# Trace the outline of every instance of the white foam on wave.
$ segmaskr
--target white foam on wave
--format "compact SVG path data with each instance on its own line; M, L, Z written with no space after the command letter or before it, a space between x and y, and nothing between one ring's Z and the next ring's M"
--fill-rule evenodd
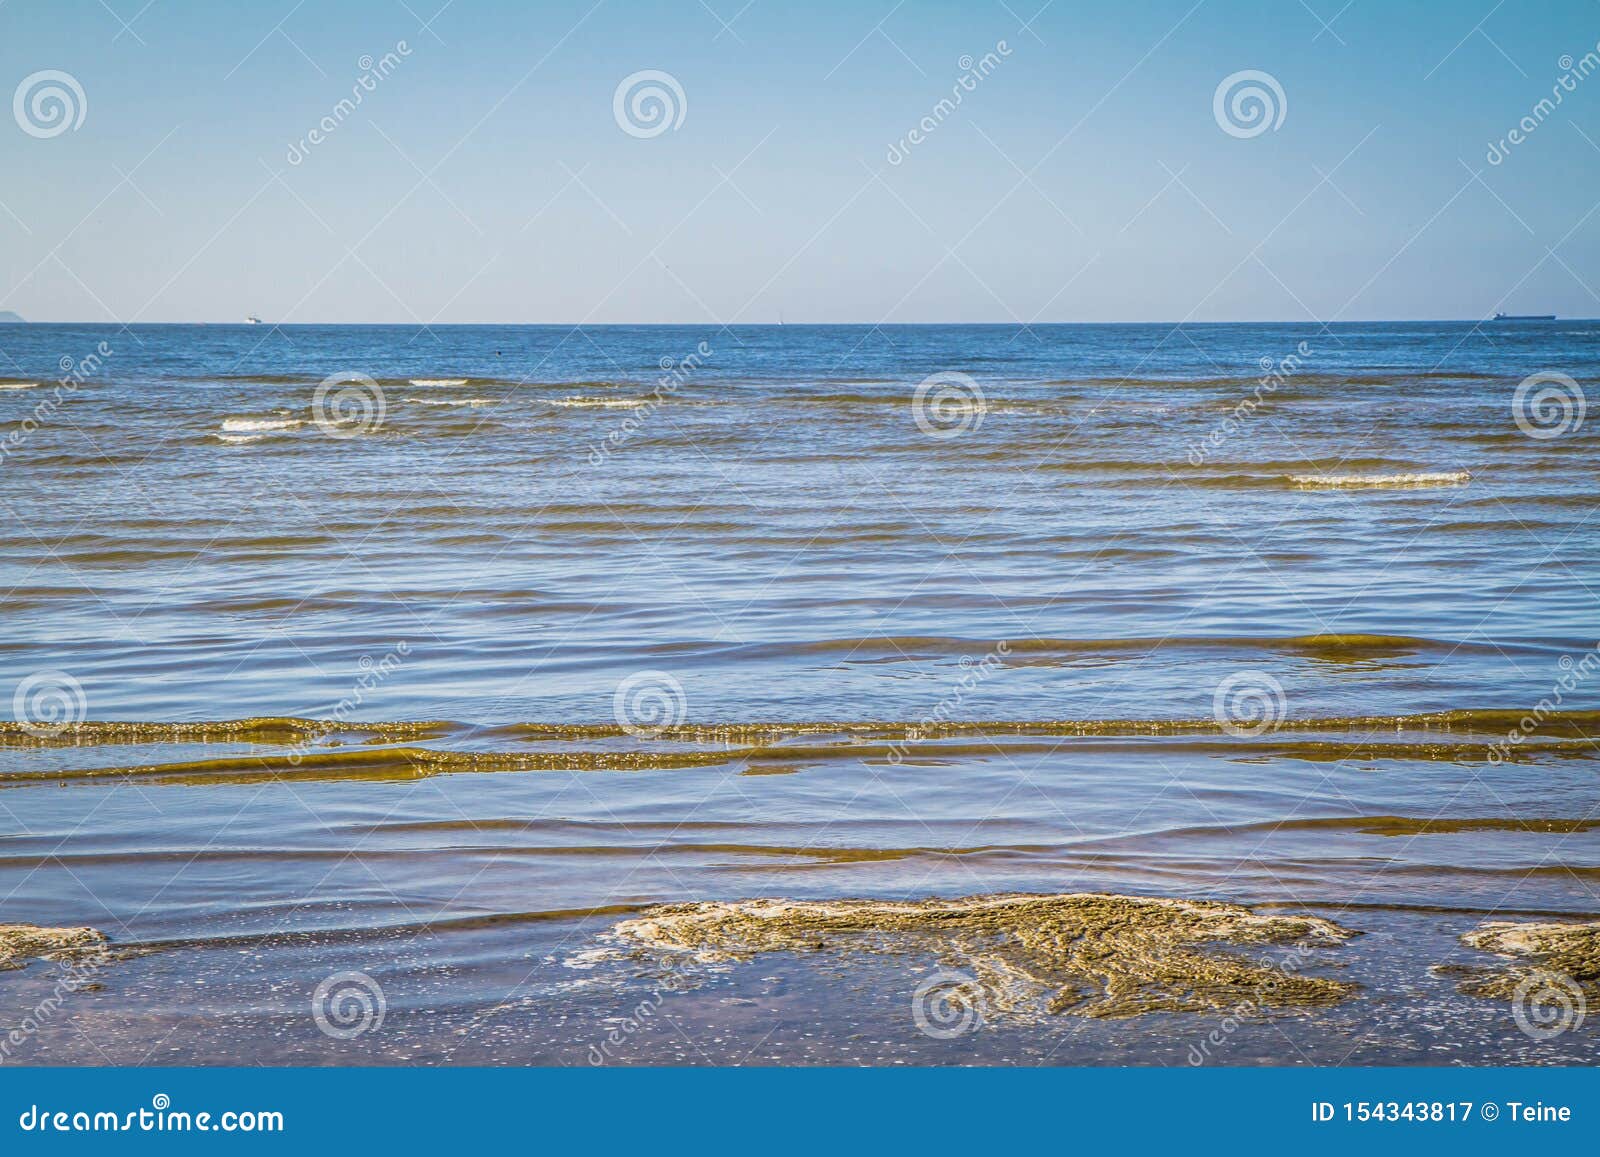
M466 385L470 379L410 379L408 383L418 388L441 387L452 387Z
M37 388L40 383L34 382L0 382L0 390L24 390Z
M264 439L268 436L264 433L242 434L219 433L212 435L220 441L229 445L241 445L253 443Z
M1351 489L1412 488L1463 485L1470 481L1471 473L1466 470L1380 474L1318 474L1289 476L1291 483L1296 487L1314 489Z
M470 406L474 407L495 404L496 399L490 398L430 398L408 397L403 401L426 406Z
M558 399L547 399L549 405L576 408L595 408L628 409L640 408L649 404L649 398L604 398L576 396Z
M300 419L282 418L227 418L222 423L221 430L225 433L252 433L282 431L296 429L303 423Z

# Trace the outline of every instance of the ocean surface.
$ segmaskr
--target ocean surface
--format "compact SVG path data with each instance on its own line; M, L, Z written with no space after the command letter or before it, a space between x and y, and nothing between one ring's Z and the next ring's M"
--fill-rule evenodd
M98 928L114 957L41 1018L63 965L37 960L0 975L0 1031L31 1025L0 1063L1190 1063L1220 1015L994 1017L955 1036L925 1032L911 1005L934 960L802 950L686 967L669 982L616 943L616 922L652 904L765 897L889 899L1086 891L1217 900L1325 917L1361 934L1312 966L1360 986L1350 1001L1234 1019L1204 1063L1594 1063L1600 1012L1552 1037L1519 1030L1511 1003L1462 994L1455 971L1496 962L1458 939L1486 921L1600 916L1598 415L1582 422L1582 390L1600 382L1600 322L1474 324L651 327L0 326L0 702L21 725L0 735L0 922ZM359 1008L328 1021L329 982L352 974Z

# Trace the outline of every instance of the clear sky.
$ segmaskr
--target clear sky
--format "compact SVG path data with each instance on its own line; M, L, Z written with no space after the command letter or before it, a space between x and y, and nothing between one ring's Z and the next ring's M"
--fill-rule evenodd
M8 0L0 5L0 96L18 97L0 118L0 306L33 320L365 322L894 322L1479 318L1497 310L1600 317L1600 74L1580 75L1600 39L1600 4L1587 0L1380 3L1376 0L1151 0L1095 5L1058 0L689 0L685 2L429 0L228 4L191 0ZM670 74L671 124L617 118L614 97L622 79L645 69ZM1271 125L1217 116L1218 84L1243 69L1270 74ZM52 83L83 116L68 128L30 97ZM396 61L353 108L338 108L386 52ZM1527 116L1535 126L1491 164L1488 152ZM36 77L48 69L68 74L83 94Z

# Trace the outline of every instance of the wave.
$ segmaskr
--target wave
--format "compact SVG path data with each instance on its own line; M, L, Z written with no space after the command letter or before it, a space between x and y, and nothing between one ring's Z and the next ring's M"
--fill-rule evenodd
M313 742L325 736L355 737L368 743L447 738L508 738L569 741L629 738L633 734L619 723L514 722L492 725L437 720L384 722L321 720L299 717L255 717L229 721L160 722L150 721L84 721L67 724L48 734L18 722L0 721L0 747L72 746L233 742L278 745ZM680 723L657 730L657 740L756 747L808 736L844 736L892 741L964 737L1130 737L1234 734L1224 723L1208 718L1097 718L1046 720L842 720ZM1410 714L1288 717L1278 721L1265 740L1284 733L1445 733L1499 738L1528 717L1527 709L1469 708ZM1541 734L1583 740L1600 737L1600 709L1546 711L1537 725Z
M228 418L223 421L220 428L223 433L246 433L286 431L296 429L304 423L302 419L277 417L273 418Z
M870 636L807 640L799 642L747 644L741 651L753 657L794 656L832 653L881 655L887 653L899 655L909 660L934 655L974 657L989 653L1002 656L1187 650L1260 651L1296 655L1329 656L1346 653L1354 657L1382 654L1477 651L1492 653L1524 649L1551 650L1546 645L1529 641L1488 643L1377 633L1319 633L1299 636L1176 636L1089 639L1038 637L999 640L938 636ZM701 650L704 644L676 642L643 648L651 654L686 653Z
M651 404L652 398L603 398L583 396L573 396L559 399L546 399L547 404L560 407L581 408L635 409L644 407Z
M179 376L174 379L183 382L286 386L314 386L325 379L324 371L308 370L301 373L219 373ZM468 384L479 385L535 386L541 384L554 388L573 388L574 382L531 383L521 379L484 375L474 375L468 378L414 378L407 376L373 377L374 381L384 388L401 388L409 385L421 388L449 388Z
M326 948L330 946L395 941L413 942L447 935L547 923L582 923L595 920L614 921L660 911L660 905L641 900L583 907L493 911L406 921L379 921L308 928L278 927L256 931L225 932L208 935L118 939L110 944L94 929L63 929L92 951L110 951L119 958L171 951L234 951L247 948ZM1409 904L1390 901L1365 902L1341 898L1332 905L1343 911L1412 913L1426 915L1453 915L1573 919L1572 911L1498 904L1492 908L1435 904ZM1250 905L1255 912L1264 914L1316 905L1312 900L1264 900ZM881 908L898 902L884 901Z
M1040 466L1041 470L1063 473L1132 473L1149 475L1163 467L1169 467L1186 475L1195 472L1253 475L1265 479L1312 473L1400 473L1419 469L1410 459L1395 457L1351 457L1331 454L1290 458L1228 459L1208 456L1201 465L1195 466L1182 459L1137 458L1117 457L1098 454L1092 457L1058 458Z
M236 373L217 373L192 376L184 380L273 385L313 384L322 379L321 375L280 373L276 374Z
M1178 404L1207 410L1233 410L1246 400L1254 406L1269 407L1282 402L1336 400L1356 390L1394 389L1397 401L1428 389L1493 378L1487 375L1396 373L1342 375L1298 373L1281 379L1275 389L1264 389L1260 372L1238 376L1176 377L1084 377L1040 379L1007 379L993 384L983 379L986 407L991 413L998 407L1053 409L1071 401L1092 409L1149 406L1149 400L1138 397L1119 398L1118 394L1163 393L1171 400L1150 410L1160 414ZM824 379L816 392L786 394L783 400L825 406L910 406L915 395L906 391L916 384L902 380L885 380L886 390L867 392L836 388L858 384L858 380Z
M1496 374L1468 371L1441 371L1411 370L1399 367L1390 370L1345 373L1297 371L1282 378L1277 390L1267 394L1268 398L1294 386L1328 387L1353 386L1363 387L1447 385L1468 382L1501 380ZM1122 387L1252 389L1270 374L1257 365L1236 375L1112 377L1085 376L1044 380L1038 384L1056 386L1080 386L1109 389Z
M223 420L220 429L211 435L217 440L227 445L239 446L254 444L275 435L289 432L297 429L304 424L302 419L283 417L260 418L256 417L231 417Z
M7 381L5 382L0 382L0 391L18 391L38 388L41 383L35 382Z
M1424 469L1403 460L1374 458L1311 458L1299 460L1231 460L1208 457L1197 465L1173 451L1143 460L1112 457L1046 460L1033 467L1042 472L1068 476L1071 482L1096 487L1133 489L1181 483L1186 486L1233 490L1245 489L1306 490L1331 489L1407 489L1467 485L1474 476L1468 469L1442 471ZM985 452L981 450L971 456L1007 460L1019 458L1019 447L1014 444Z
M265 931L203 936L117 941L117 952L143 953L170 950L232 949L250 946L290 947L322 946L388 939L411 939L452 932L468 932L527 923L561 922L624 916L647 910L646 903L619 903L600 906L522 911L506 911L382 924L309 929L277 928Z
M224 754L205 758L49 768L30 763L0 771L0 787L136 782L188 786L298 782L406 782L439 775L522 772L676 772L720 768L750 775L792 773L822 766L845 764L959 771L977 761L1030 762L1052 756L1112 760L1134 753L1254 762L1286 760L1312 764L1389 763L1448 763L1463 767L1597 758L1593 723L1579 725L1577 738L1529 738L1511 748L1484 738L1429 736L1423 728L1409 739L1377 726L1356 734L1307 737L1308 730L1339 731L1326 720L1296 720L1262 736L1234 735L1216 721L1108 721L1104 724L854 724L677 726L665 729L649 747L612 725L518 724L492 732L523 746L496 750L388 745L380 734L357 746L317 745L318 735L267 754ZM816 742L791 742L810 735Z
M723 765L737 757L737 752L587 751L531 753L439 750L412 747L372 749L319 749L287 755L241 756L151 764L0 772L0 784L9 785L43 782L127 780L173 785L236 784L303 781L360 781L404 782L444 774L528 771L620 771L669 770Z
M1261 854L1269 845L1257 838L1300 832L1392 838L1487 833L1566 836L1600 830L1600 819L1502 816L1476 817L1417 817L1386 815L1309 818L1276 818L1248 823L1159 828L1075 838L1068 842L887 845L858 846L826 843L820 824L804 834L816 837L804 844L712 842L662 842L641 839L632 825L567 825L576 834L615 833L633 840L597 844L490 844L495 854L534 856L721 855L796 860L798 867L956 857L971 860L1051 857L1058 859L1090 857L1098 863L1149 862L1152 848L1175 841L1249 838L1253 856ZM194 859L247 859L288 854L298 857L335 859L341 854L403 857L416 854L414 846L387 851L342 852L336 848L322 850L194 849L96 852L69 857L74 862L130 863L145 860L184 862ZM469 832L480 835L497 824L443 821L432 824L381 825L364 831L367 835L382 831ZM1475 864L1427 863L1411 865L1408 870L1531 872L1541 868L1560 875L1564 865L1494 869ZM49 851L0 859L4 865L31 869L64 857ZM503 821L505 829L526 836L534 831L533 823ZM1600 875L1600 868L1572 865L1574 873ZM661 824L671 837L681 833L677 824ZM1125 855L1117 849L1125 845L1144 850ZM1169 861L1174 852L1156 853ZM745 825L728 824L729 828L748 830Z
M800 861L808 866L887 862L938 857L984 858L988 856L1058 854L1072 850L1055 844L880 847L815 844L793 845L716 842L651 842L645 843L571 844L524 846L500 844L432 849L355 847L217 847L63 853L54 850L35 855L0 855L0 867L29 870L51 866L227 863L288 860L346 862L412 861L431 852L448 855L490 852L499 859L555 857L727 857Z
M1337 832L1391 837L1489 832L1560 834L1580 834L1600 829L1600 818L1500 817L1413 817L1393 815L1363 815L1308 818L1275 819L1251 823L1171 829L1156 834L1164 836L1224 835L1229 836L1260 832L1270 834L1282 831Z
M1305 489L1399 489L1465 485L1471 480L1472 474L1466 470L1384 474L1307 474L1290 476L1289 481L1294 487Z
M404 402L427 406L462 407L460 406L474 407L496 404L499 399L487 398L433 398L405 397Z
M377 741L440 737L458 730L462 725L438 721L418 721L363 723L293 717L253 717L234 720L179 722L112 721L87 721L70 724L54 735L32 735L35 744L72 746L165 743L202 743L233 742L263 744L291 744L329 735L354 736ZM20 723L0 721L0 746L27 744L31 733Z

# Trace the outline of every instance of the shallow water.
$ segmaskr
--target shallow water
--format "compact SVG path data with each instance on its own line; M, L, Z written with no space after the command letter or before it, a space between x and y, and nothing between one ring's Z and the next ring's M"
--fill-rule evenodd
M1596 1019L1546 1041L1518 1030L1509 1004L1464 996L1436 965L1492 963L1456 939L1485 920L1600 915L1597 719L1594 425L1534 438L1516 422L1517 383L1543 370L1594 382L1600 323L1488 325L604 328L4 327L0 379L39 386L0 392L0 496L10 527L0 574L0 689L33 727L0 733L0 921L99 927L119 952L4 1059L58 1062L585 1062L641 1001L660 1002L605 1063L1185 1063L1223 1018L1192 1013L991 1023L949 1040L919 1032L907 1002L933 961L784 953L663 982L607 939L617 919L654 902L770 896L825 898L1094 891L1223 899L1327 916L1363 933L1315 965L1362 987L1349 1003L1234 1021L1205 1063L1592 1062ZM383 991L384 1022L348 1040L320 1031L311 1010L319 981L360 971ZM0 975L0 1028L33 1019L60 966L39 961ZM439 724L426 727L40 728L58 722L198 723L259 717ZM956 378L945 403L915 404L919 382L952 371ZM1560 711L1496 748L1557 687ZM63 365L93 356L94 369L62 388Z

